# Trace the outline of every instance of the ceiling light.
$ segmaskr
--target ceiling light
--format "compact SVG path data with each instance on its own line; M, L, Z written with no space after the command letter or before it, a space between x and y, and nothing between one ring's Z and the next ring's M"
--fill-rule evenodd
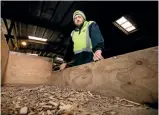
M122 17L116 21L118 24L121 24L127 21L125 17Z
M134 26L132 26L126 29L128 32L129 32L136 29Z
M24 41L20 43L24 46L25 46L28 44Z
M39 55L37 54L35 54L27 53L28 55L37 56Z
M63 61L63 59L58 57L56 57L56 60L61 61Z
M125 29L132 26L132 24L131 23L127 21L128 22L125 22L124 24L120 25Z
M128 20L124 17L123 16L114 22L112 23L125 33L128 34L134 32L134 29L136 32L136 27Z
M43 41L46 42L47 40L47 39L36 37L32 36L28 36L29 38L30 39L39 41Z

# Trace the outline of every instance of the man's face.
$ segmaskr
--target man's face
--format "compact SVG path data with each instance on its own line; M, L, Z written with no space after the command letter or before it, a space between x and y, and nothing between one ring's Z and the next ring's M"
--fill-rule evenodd
M82 24L84 20L82 16L80 15L76 15L74 18L74 24L77 26L83 25Z

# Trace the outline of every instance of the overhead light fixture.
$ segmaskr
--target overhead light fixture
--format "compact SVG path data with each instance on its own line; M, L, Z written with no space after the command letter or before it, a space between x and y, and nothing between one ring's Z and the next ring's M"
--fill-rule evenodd
M122 17L116 21L118 24L121 24L127 21L125 18L126 17Z
M28 44L24 41L20 43L24 46L25 46Z
M127 21L128 22L123 23L121 26L125 29L132 26L132 24L131 23Z
M136 29L134 26L132 26L126 29L128 32L129 32Z
M125 33L128 34L136 31L136 27L129 21L123 16L114 22L112 23Z
M47 39L36 37L32 36L28 36L29 39L33 40L42 41L46 42L47 40Z
M27 53L28 55L37 56L39 55L37 54L35 54Z
M56 60L60 61L64 61L62 58L56 57Z

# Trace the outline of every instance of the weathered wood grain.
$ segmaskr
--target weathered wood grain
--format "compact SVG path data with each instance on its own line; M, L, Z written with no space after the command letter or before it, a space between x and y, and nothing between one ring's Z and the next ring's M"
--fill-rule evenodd
M14 52L10 52L8 62L8 66L7 66L5 78L3 84L44 84L48 81L47 80L46 78L51 76L52 67L52 63L51 63L49 58L41 57L34 56L22 53Z
M52 73L52 77L49 78L49 83L51 80L53 85L54 84L64 86L64 85L78 89L85 89L90 90L97 93L109 96L118 96L126 98L135 101L143 103L148 102L154 102L154 103L158 101L158 68L157 70L158 64L158 60L157 62L158 56L158 52L157 47L152 47L154 48L150 48L118 56L115 59L114 57L96 62L91 63L82 65L75 67L69 68L61 72L57 73Z
M5 74L8 61L9 55L9 48L7 44L7 42L3 33L2 28L1 29L1 45L0 43L1 48L0 52L1 56L1 78L2 82L3 82Z
M158 47L154 47L146 49L118 56L115 59L114 57L96 62L91 63L78 66L69 68L59 72L52 72L52 65L46 57L46 59L41 57L29 56L25 54L17 53L10 53L8 63L4 84L44 84L54 85L61 86L66 87L64 86L71 87L77 89L84 89L89 90L96 93L108 96L119 96L136 102L145 103L157 103L158 101L158 51Z

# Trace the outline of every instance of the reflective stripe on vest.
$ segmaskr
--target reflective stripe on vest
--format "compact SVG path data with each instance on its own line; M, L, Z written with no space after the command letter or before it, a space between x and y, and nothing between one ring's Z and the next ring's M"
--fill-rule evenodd
M74 32L73 30L71 34L73 42L74 42L74 52L75 54L83 52L83 51L92 52L92 46L91 39L89 35L89 28L88 28L90 24L94 22L95 21L91 21L83 23L85 24L83 28L82 27L81 32L85 31L85 33L80 33L80 35L78 30L77 33L74 29ZM80 46L78 42L82 42L84 44L81 44L80 43ZM84 40L86 41L81 41L78 39ZM84 37L86 38L81 38Z

